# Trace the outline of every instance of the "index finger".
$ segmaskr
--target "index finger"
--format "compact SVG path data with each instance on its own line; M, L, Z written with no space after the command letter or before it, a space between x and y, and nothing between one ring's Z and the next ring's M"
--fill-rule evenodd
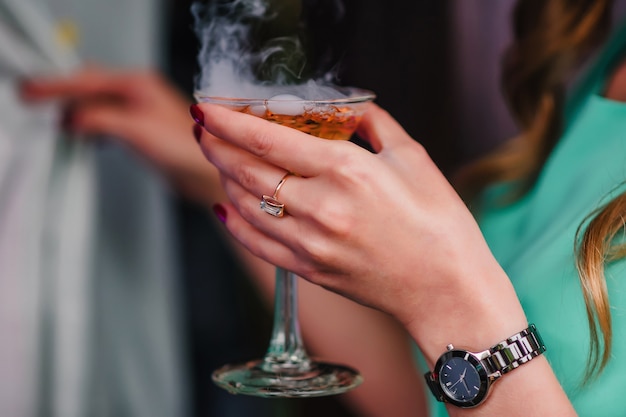
M306 177L314 176L325 170L331 165L331 155L339 149L334 141L319 138L299 131L293 128L269 122L259 117L234 111L215 104L201 103L195 107L203 112L203 127L211 134L222 139L290 172L294 172Z
M28 79L22 82L21 87L21 93L22 97L28 100L37 100L61 97L59 98L76 99L84 97L103 95L121 95L128 94L128 92L137 80L128 74L121 73L103 70L97 67L84 67L73 73L50 77L44 77L32 79Z

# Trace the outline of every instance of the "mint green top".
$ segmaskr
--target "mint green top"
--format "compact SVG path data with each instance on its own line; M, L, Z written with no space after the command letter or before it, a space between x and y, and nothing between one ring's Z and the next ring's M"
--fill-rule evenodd
M612 358L598 380L581 388L589 350L588 322L580 284L575 265L574 241L577 228L592 211L626 189L626 104L607 100L598 94L613 65L619 61L626 43L626 24L623 24L615 33L569 101L566 115L567 123L564 135L552 153L534 187L524 198L512 205L501 207L494 202L506 185L492 187L485 195L479 222L490 248L511 279L529 321L537 325L547 348L546 355L566 392L580 416L626 416L626 404L622 397L626 392L626 260L613 263L606 270L613 324ZM444 406L432 400L433 415L447 416Z

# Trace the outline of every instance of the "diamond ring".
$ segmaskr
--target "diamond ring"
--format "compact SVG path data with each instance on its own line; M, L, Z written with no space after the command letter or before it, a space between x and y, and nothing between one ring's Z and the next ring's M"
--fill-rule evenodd
M278 217L283 217L285 208L284 204L277 200L278 193L286 181L289 175L293 175L288 171L281 179L276 187L272 196L263 195L260 204L260 208L267 213L273 216Z

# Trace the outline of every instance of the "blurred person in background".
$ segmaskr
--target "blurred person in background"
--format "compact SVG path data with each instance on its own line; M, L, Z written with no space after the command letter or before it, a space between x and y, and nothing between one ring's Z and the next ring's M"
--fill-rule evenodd
M67 74L82 65L83 60L98 60L114 66L155 67L161 58L161 7L157 1L143 0L112 2L1 0L0 5L0 100L3 110L0 115L0 327L2 342L0 346L0 414L8 416L187 416L187 385L177 269L174 248L175 244L167 186L154 170L118 145L96 148L82 135L63 132L64 110L58 103L24 104L19 82L38 75Z
M165 20L168 4L154 0L100 2L64 0L0 0L0 12L0 196L0 414L13 417L46 416L186 416L196 412L193 400L189 338L186 317L184 270L179 252L178 198L165 176L114 135L133 135L145 128L151 135L154 119L176 128L157 132L167 146L170 136L178 139L162 152L173 155L185 155L186 164L201 163L205 171L185 110L190 101L160 75L167 46ZM227 349L254 349L254 341L235 339L241 301L228 304L237 288L232 279L233 262L225 250L212 257L211 270L216 283L206 300L222 313L221 327L213 326L215 346L213 368L224 362ZM95 108L122 95L163 104L163 108L144 114L140 126L120 128L87 132L73 129L73 108ZM86 101L68 91L64 100L29 103L25 81L45 77L65 77L78 72L99 99ZM204 415L241 415L253 410L261 416L273 408L267 403L240 401L205 383L204 397L209 399ZM180 188L193 199L193 184ZM110 83L109 94L99 95L104 83ZM216 234L208 234L209 242L222 241ZM99 71L97 65L105 65L116 70Z

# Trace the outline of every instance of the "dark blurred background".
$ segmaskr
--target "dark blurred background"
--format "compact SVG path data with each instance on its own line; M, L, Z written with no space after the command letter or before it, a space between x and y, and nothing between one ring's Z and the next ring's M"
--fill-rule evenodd
M370 89L377 93L377 103L389 111L415 139L421 142L447 175L462 164L482 154L504 139L516 132L499 95L499 56L509 40L509 15L513 0L343 0L303 0L301 29L312 58L322 67L334 70L340 83ZM264 355L270 332L271 316L256 297L245 276L213 227L205 208L180 200L177 206L186 297L190 366L193 382L193 407L197 417L216 416L249 415L252 409L255 416L351 416L336 398L321 398L302 400L268 400L230 395L213 386L209 376L215 368L227 362L239 362ZM192 30L191 0L170 0L166 14L169 40L166 57L166 72L181 89L191 94L197 69L198 42Z

